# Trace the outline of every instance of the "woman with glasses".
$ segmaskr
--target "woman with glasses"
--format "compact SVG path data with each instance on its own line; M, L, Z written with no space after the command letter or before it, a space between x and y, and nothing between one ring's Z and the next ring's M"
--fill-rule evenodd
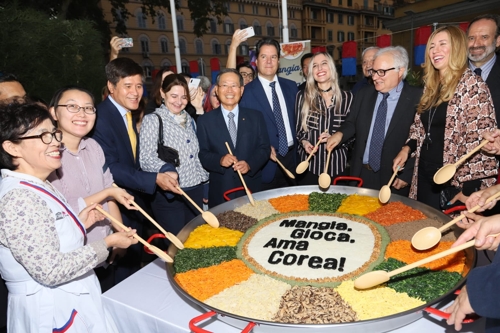
M117 332L111 319L106 316L102 305L100 287L92 269L108 257L108 248L126 248L137 241L132 237L135 231L114 233L102 239L84 244L87 229L100 218L94 209L95 204L79 212L72 209L65 198L47 179L52 172L61 167L61 149L62 131L58 130L50 114L44 107L34 103L26 104L12 103L0 106L0 159L2 178L0 186L0 273L5 280L9 292L7 332Z
M453 164L481 143L482 133L496 128L495 114L489 89L482 79L468 68L466 35L458 28L453 26L445 26L434 31L427 42L423 81L426 83L409 136L407 143L394 160L393 168L402 167L410 156L415 156L415 165L411 184L410 197L438 209L448 209L455 203L463 204L471 193L495 184L498 166L495 157L478 151L459 166L453 178L447 183L441 185L434 183L433 176L443 165Z
M68 86L57 91L49 104L50 112L57 122L58 130L62 132L63 137L61 155L61 166L47 178L65 197L72 208L78 212L94 202L99 204L121 223L121 215L116 201L130 209L135 209L127 200L133 200L132 196L123 189L112 187L113 178L105 162L105 156L99 144L87 136L94 126L96 118L96 110L94 106L94 99L91 93L85 89L73 86ZM107 218L94 224L87 231L87 243L102 239L111 234L113 230L111 223ZM97 266L95 271L101 283L102 290L105 291L114 285L113 269L106 269L107 263ZM116 256L124 257L125 252L121 249L113 249L108 262L112 263Z
M314 54L310 62L305 89L298 92L295 105L297 123L296 128L299 145L298 149L301 160L305 160L310 153L314 152L315 156L310 161L308 171L299 177L298 181L300 185L316 185L320 174L324 172L328 152L324 144L320 145L318 149L314 151L314 146L318 140L325 143L329 137L339 129L349 113L353 97L351 92L342 91L339 86L336 69L333 60L329 54L323 52ZM333 178L345 173L347 162L347 145L343 144L337 147L332 151L327 173Z
M204 170L198 157L199 149L195 122L185 109L190 97L188 86L183 76L179 74L171 74L164 79L161 89L163 103L155 112L144 117L140 139L140 150L139 159L142 170L149 172L165 172L173 164L171 160L166 161L161 159L158 151L160 120L162 125L163 146L171 148L178 156L178 163L175 163L176 172L166 172L177 180L180 186L188 196L192 198L201 207L203 203L203 185L208 179L208 173ZM151 204L155 216L160 224L169 232L176 234L192 219L199 213L183 196L157 189Z

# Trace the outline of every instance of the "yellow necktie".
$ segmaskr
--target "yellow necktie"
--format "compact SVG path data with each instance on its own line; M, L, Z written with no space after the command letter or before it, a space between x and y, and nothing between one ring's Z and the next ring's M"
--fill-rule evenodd
M134 158L134 161L136 158L136 152L137 140L135 132L133 128L132 115L132 114L130 111L126 113L127 124L128 130L127 130L131 145Z

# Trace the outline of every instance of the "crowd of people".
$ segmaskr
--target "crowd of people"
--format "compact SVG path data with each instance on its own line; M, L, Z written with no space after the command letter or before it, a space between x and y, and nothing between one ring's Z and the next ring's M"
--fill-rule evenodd
M141 66L129 58L119 56L120 38L112 38L111 60L105 67L107 80L102 102L96 105L92 94L83 87L70 86L59 89L48 104L30 99L15 75L0 73L0 159L2 179L0 185L0 271L8 289L8 332L59 331L115 332L116 328L102 307L100 294L141 268L143 252L134 235L145 235L148 224L131 201L149 211L166 230L176 234L199 212L182 194L187 193L198 205L216 206L223 203L224 192L242 186L236 171L241 172L251 192L291 186L317 184L329 153L332 159L327 172L332 178L349 174L363 180L363 187L378 190L397 172L397 176L392 184L394 193L413 198L437 209L445 209L459 203L471 207L479 203L484 210L493 208L495 202L485 204L486 199L500 190L497 180L500 150L500 132L497 128L500 106L500 61L494 50L500 46L500 17L489 14L474 18L466 33L453 26L445 26L435 30L428 40L423 68L424 88L414 87L405 80L409 66L408 52L401 46L365 49L362 55L363 78L351 92L340 89L335 63L328 53L305 54L300 61L305 81L300 85L278 76L280 45L275 39L263 38L256 43L256 69L248 63L236 64L236 49L246 38L246 33L238 30L234 34L226 69L221 70L214 84L202 77L198 88L189 88L189 76L164 69L156 75L149 101L143 101L144 74ZM487 317L486 328L489 333L500 330L500 305L497 280L500 276L500 257L496 256L490 265L474 269L456 301L447 310L451 315L448 323L460 329L464 316L473 312ZM465 229L455 246L475 237L477 249L497 249L500 239L487 235L500 232L500 215L469 214L459 225ZM490 142L459 167L451 181L440 185L433 182L433 174L444 165L454 163L478 146L483 139ZM295 179L290 178L277 162L291 171L310 154L314 155L306 172ZM124 229L114 224L97 210L98 205L129 228ZM230 198L242 197L245 191L230 193Z

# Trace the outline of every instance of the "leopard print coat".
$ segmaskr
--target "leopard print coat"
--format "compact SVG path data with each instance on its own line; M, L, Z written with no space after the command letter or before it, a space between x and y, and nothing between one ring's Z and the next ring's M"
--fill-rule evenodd
M493 102L487 84L479 77L469 69L466 69L462 75L454 95L448 104L446 117L443 159L443 165L456 163L461 157L479 145L482 140L481 132L494 130L497 126ZM464 182L481 178L481 188L492 186L495 182L498 169L498 163L496 158L480 151L459 166L455 175L450 182L453 186L462 188ZM415 164L409 197L413 199L417 199L418 173L419 157L425 134L425 130L421 121L420 114L416 114L414 122L410 128L409 140L417 140L417 148L413 155L415 159Z

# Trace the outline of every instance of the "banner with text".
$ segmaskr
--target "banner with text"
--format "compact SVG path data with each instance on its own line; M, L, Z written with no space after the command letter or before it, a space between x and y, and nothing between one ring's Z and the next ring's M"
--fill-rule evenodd
M281 43L281 52L279 65L278 76L289 79L294 81L298 84L302 83L304 79L302 75L301 65L300 61L302 56L307 53L311 52L310 40L305 40L307 41L302 41L286 43Z

